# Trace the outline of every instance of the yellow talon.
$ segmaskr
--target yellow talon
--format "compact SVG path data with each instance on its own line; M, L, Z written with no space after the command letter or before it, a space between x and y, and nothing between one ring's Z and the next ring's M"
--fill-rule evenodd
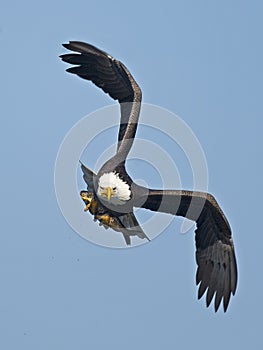
M89 210L90 207L92 202L90 201L86 206L84 209L85 212Z
M92 198L87 196L87 194L86 193L82 193L80 194L82 199L85 201L86 200L87 201L91 201Z
M85 193L81 193L81 197L86 204L86 208L85 206L84 211L88 211L93 201L92 202L92 197L87 196L87 194Z
M103 215L97 215L96 219L97 218L100 222L101 220L102 224L109 225L110 221L111 221L111 217L109 215L105 214Z

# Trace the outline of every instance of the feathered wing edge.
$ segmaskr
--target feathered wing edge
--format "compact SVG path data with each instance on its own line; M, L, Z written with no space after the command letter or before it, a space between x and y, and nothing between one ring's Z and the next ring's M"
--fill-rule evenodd
M235 294L237 285L237 266L233 243L231 236L231 230L226 218L213 196L207 193L188 191L167 190L167 191L150 190L145 202L142 207L154 211L163 212L185 217L196 222L197 227L195 232L196 250L196 261L198 266L196 276L196 285L200 284L198 292L198 298L201 298L206 292L206 303L208 308L215 295L215 311L217 311L222 300L224 311L226 311L230 300L230 296Z
M111 222L107 226L103 224L103 226L107 228L109 227L118 232L120 232L123 234L126 244L129 245L131 244L130 236L137 236L142 239L147 239L149 242L150 240L144 232L137 220L133 212L125 214L116 217L111 214ZM81 168L83 172L83 178L87 185L87 189L94 194L94 190L93 181L96 176L96 174L85 166L81 161Z
M114 99L119 101L121 110L121 118L118 139L117 153L119 153L122 161L125 161L133 142L136 133L142 96L141 90L131 74L124 64L105 52L87 43L76 41L71 41L67 44L62 44L65 48L77 53L64 54L60 56L63 61L75 65L67 69L67 72L75 74L84 79L91 81Z

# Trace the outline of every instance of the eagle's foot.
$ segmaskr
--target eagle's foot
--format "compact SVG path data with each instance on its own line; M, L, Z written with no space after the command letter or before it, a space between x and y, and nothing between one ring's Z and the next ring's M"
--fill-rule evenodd
M92 204L93 200L93 198L88 196L86 193L81 193L81 197L85 203L86 205L86 207L84 209L85 212L89 210Z
M111 217L107 214L102 214L104 215L96 215L96 219L98 219L99 220L101 224L108 226L109 226L109 225L111 221Z

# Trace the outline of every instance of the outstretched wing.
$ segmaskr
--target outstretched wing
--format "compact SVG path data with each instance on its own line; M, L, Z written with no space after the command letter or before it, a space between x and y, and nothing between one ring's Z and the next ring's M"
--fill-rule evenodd
M78 53L65 54L60 56L61 59L66 62L74 65L74 67L68 68L67 72L75 74L84 79L91 81L114 99L119 101L121 108L121 119L118 140L118 151L127 153L122 157L126 158L135 136L139 116L141 99L142 97L140 88L124 64L114 58L105 52L89 44L76 41L71 41L67 44L63 44L64 47L70 50Z
M150 190L147 199L142 207L148 209L155 211L169 213L175 215L182 216L195 221L197 226L195 239L196 243L196 260L198 266L196 276L196 285L200 283L198 293L198 298L202 297L206 291L206 304L209 306L215 294L215 311L217 311L222 300L225 312L228 306L231 294L235 294L237 283L237 266L233 243L231 236L231 230L226 218L213 196L209 194L200 192L168 190L166 191Z
M83 178L87 185L88 191L81 191L80 193L81 197L85 203L89 211L93 216L95 221L99 221L105 228L110 228L117 232L122 233L124 238L127 245L131 245L131 237L136 236L142 239L146 239L150 241L139 224L133 212L129 213L125 213L121 215L116 216L112 213L107 210L98 200L95 194L94 190L93 181L96 174L85 166L82 162L81 164L81 168L83 172Z

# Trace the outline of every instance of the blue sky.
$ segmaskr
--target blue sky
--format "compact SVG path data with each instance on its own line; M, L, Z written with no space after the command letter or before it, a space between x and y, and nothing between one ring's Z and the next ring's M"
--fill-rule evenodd
M62 349L83 348L101 349L168 348L190 349L201 346L205 349L220 349L225 346L243 349L262 347L262 312L261 299L263 288L261 265L263 238L261 230L262 162L262 14L263 6L261 1L163 1L157 5L135 0L126 5L123 1L107 2L78 1L73 2L51 1L40 3L25 0L2 3L0 19L1 67L1 157L2 161L0 271L1 279L0 300L0 346L5 349ZM137 248L121 250L103 248L84 240L72 230L63 217L57 203L53 183L55 159L62 140L71 127L87 114L115 102L90 84L65 73L66 66L57 57L66 51L60 45L69 40L83 40L98 46L124 62L132 72L143 90L143 101L169 109L178 115L190 126L202 145L208 162L209 178L209 191L215 195L231 223L237 256L239 272L238 290L226 314L206 308L203 300L197 302L195 280L194 231L183 235L179 233L182 221L176 218L164 233L150 243ZM161 146L168 149L175 160L185 189L191 186L191 173L178 149L170 147L169 140L160 139ZM130 169L131 175L137 177L140 168L134 164ZM153 181L149 169L143 175L148 182ZM114 132L106 137L117 137ZM156 135L149 133L147 139ZM140 129L138 135L145 135Z

